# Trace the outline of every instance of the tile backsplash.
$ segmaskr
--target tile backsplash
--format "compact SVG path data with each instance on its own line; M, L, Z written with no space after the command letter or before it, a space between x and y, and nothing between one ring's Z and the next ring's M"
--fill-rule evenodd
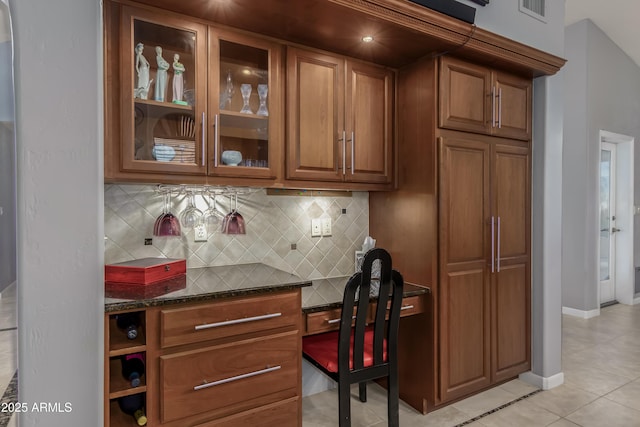
M246 235L226 235L219 232L210 233L207 242L194 242L194 230L184 231L180 237L160 237L152 235L154 222L163 210L163 199L154 185L121 185L109 184L104 187L105 247L105 263L110 264L139 258L154 257L185 258L188 268L261 262L276 268L293 273L304 279L312 279L350 275L354 270L354 251L360 250L364 239L368 234L369 212L367 192L354 192L348 197L272 196L263 189L252 189L247 193L238 196L238 209L245 221ZM317 218L332 218L332 236L311 237L311 220ZM171 212L177 215L188 205L185 195L173 196ZM217 206L224 212L229 212L230 202L228 197L217 197ZM207 208L207 202L200 196L196 196L196 206L203 211ZM146 238L152 238L152 245L144 245ZM297 249L291 249L293 243Z

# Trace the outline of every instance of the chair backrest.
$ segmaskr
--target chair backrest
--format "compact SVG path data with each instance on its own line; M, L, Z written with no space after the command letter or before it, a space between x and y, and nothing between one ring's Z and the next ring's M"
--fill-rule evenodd
M373 353L373 366L385 364L385 349L387 353L387 360L397 360L397 344L399 323L403 290L403 279L400 273L392 269L391 257L385 249L375 248L365 254L361 271L353 275L349 280L345 288L339 334L338 353L338 371L344 373L349 371L349 357L351 341L353 336L353 370L358 370L364 368L365 334L369 319L368 312L372 283L378 286L376 309L374 315L373 338L373 349L366 348ZM355 316L350 308L357 305ZM390 301L389 311L386 309ZM354 317L355 324L352 328Z

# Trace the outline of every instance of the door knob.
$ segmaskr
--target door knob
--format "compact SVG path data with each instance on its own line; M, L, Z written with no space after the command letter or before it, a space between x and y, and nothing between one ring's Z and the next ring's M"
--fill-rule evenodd
M613 227L611 230L612 233L614 233L622 231L621 229Z

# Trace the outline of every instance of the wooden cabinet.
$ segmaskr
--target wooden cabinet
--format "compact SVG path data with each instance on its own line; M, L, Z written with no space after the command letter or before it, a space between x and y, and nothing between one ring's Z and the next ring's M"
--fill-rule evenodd
M529 150L527 145L513 140L509 144L490 138L484 138L466 134L445 133L439 140L440 168L439 178L440 282L440 324L441 396L443 400L455 399L499 381L510 378L529 368L530 354L530 276L529 258L530 236L530 185Z
M212 26L166 12L105 2L106 85L105 179L175 182L217 183L221 177L275 179L282 166L282 114L280 106L280 45L272 42ZM239 152L241 158L236 161L231 151ZM246 90L247 104L245 108L242 92Z
M145 334L131 345L123 341L127 338L113 339L123 334L115 327L114 315L107 315L106 331L109 359L104 369L107 380L105 394L105 427L136 425L134 418L119 411L116 398L124 394L145 393L146 410L149 426L181 427L185 425L250 427L257 425L277 425L296 427L302 425L301 400L301 305L300 289L243 297L225 298L208 302L152 307L142 311ZM143 386L121 390L118 385L123 381L113 366L115 356L132 351L144 351L146 355L146 374Z
M485 127L492 119L491 86L502 79L502 73L455 59L445 57L437 59L427 58L400 71L398 76L399 160L404 166L398 174L398 191L390 193L370 193L370 233L376 236L377 244L388 249L394 258L394 265L408 281L431 285L433 299L432 316L424 333L427 344L417 349L424 368L405 400L424 412L490 387L530 369L531 353L530 337L531 323L531 149L530 140L497 135L499 130ZM528 94L515 106L502 101L503 131L506 118L530 110ZM506 74L509 83L526 79ZM527 117L521 122L529 124L532 118Z
M450 57L443 57L440 62L439 97L439 127L498 136L508 138L527 140L531 139L532 84L531 80Z
M294 180L315 180L331 182L390 183L392 178L392 164L393 72L385 68L328 54L289 47L287 51L287 119L286 178Z
M147 349L145 311L136 311L138 312L127 313L126 316L132 315L137 321L136 336L133 338L117 326L117 318L124 313L110 314L105 315L105 407L104 411L105 421L105 426L133 426L137 425L133 416L122 412L118 403L119 399L138 395L146 408L147 390L147 376L145 372L139 377L140 382L133 387L132 382L122 376L122 360L130 356L138 356L146 359Z

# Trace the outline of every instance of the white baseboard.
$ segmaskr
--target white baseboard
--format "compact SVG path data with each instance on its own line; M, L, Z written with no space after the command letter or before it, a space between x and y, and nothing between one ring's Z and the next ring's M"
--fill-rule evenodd
M583 319L587 319L599 316L600 314L600 309L589 310L587 311L583 310L579 310L568 307L562 306L562 314L571 315L571 316L578 317Z
M526 382L543 390L548 390L559 386L564 383L564 374L561 372L557 374L553 375L549 377L543 377L529 371L519 375L519 377L522 381Z

